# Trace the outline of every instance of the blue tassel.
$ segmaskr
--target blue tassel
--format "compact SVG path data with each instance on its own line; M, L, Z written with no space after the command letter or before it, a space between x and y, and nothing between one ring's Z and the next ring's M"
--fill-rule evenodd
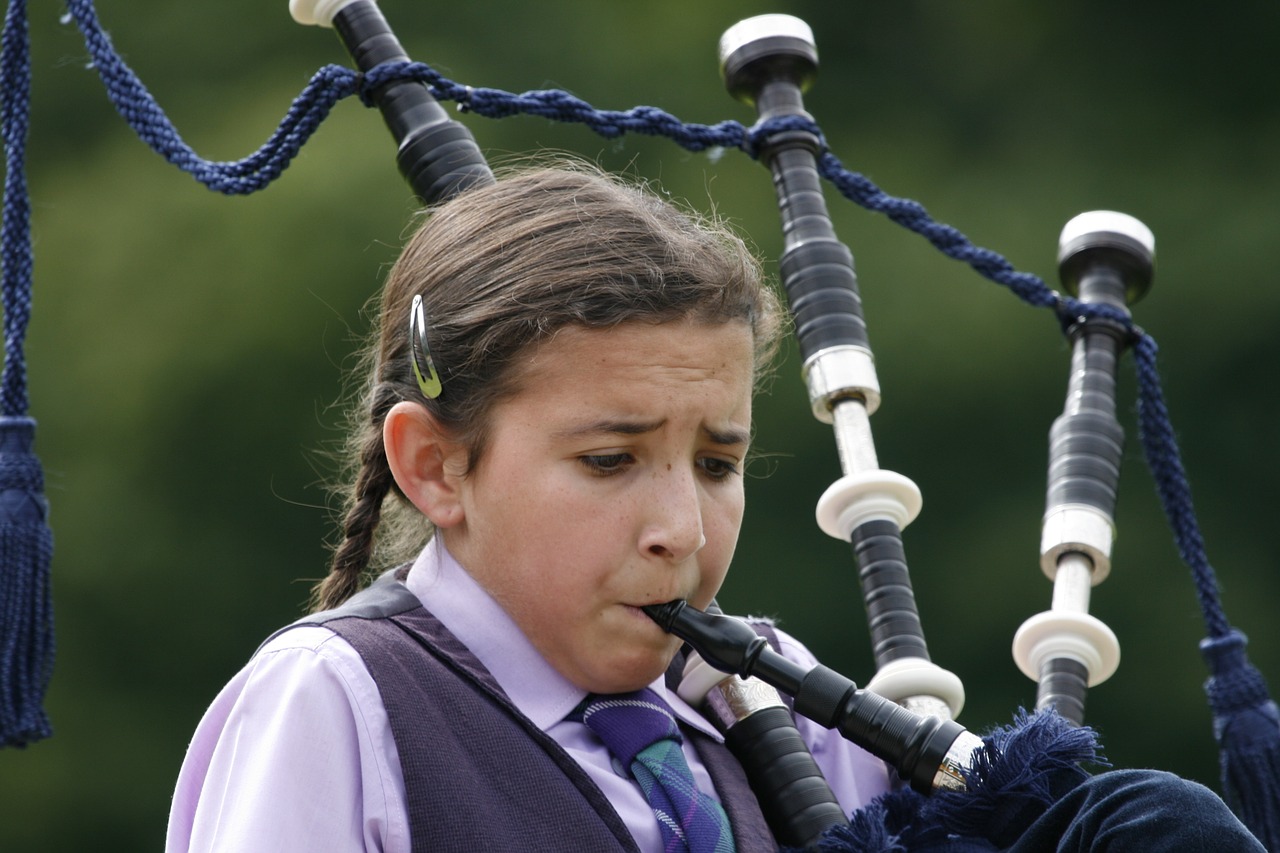
M0 523L0 746L23 746L50 735L50 727L41 705L51 674L53 654L52 613L49 585L52 537L46 522L48 508L43 496L43 473L32 451L35 421L26 416L27 400L23 344L31 306L31 279L30 208L25 179L25 149L30 93L29 43L25 0L9 0L0 47L0 122L3 126L5 165L3 220L0 247L3 268L0 284L4 317L4 367L0 379Z
M885 805L882 798L854 812L849 825L833 827L825 831L809 849L818 853L907 853L907 849L890 827ZM793 853L790 849L784 847L780 853ZM794 853L801 853L797 848Z
M52 554L52 536L47 524L47 504L43 496L43 476L39 460L31 453L35 422L28 417L0 417L0 609L0 740L0 745L22 747L51 735L51 728L41 704L51 676L54 652L52 603L50 593L50 566Z
M806 849L782 847L779 853L910 853L915 849L930 850L934 844L948 842L945 831L935 827L919 826L918 816L926 798L906 787L890 791L852 813L849 824L831 827ZM968 853L968 846L959 849ZM983 846L980 850L987 851L989 847Z
M1069 790L1088 777L1081 765L1087 763L1106 765L1098 750L1096 732L1086 727L1076 727L1051 709L1032 714L1020 709L1011 726L998 728L983 738L984 748L975 756L971 770L966 775L969 791L964 793L939 792L929 799L921 817L961 836L990 839L1000 847L1017 838L1026 827Z
M825 853L985 853L1005 847L1060 798L1088 776L1081 764L1108 765L1099 750L1096 733L1087 727L1076 727L1052 710L1030 714L1020 710L1011 725L997 728L983 738L985 747L976 756L967 777L968 792L938 792L926 798L907 788L893 790L852 814L850 826L838 826L826 831L811 849Z
M1214 734L1219 745L1224 799L1240 819L1269 850L1280 850L1280 708L1270 699L1264 677L1248 660L1245 651L1247 636L1233 628L1226 636L1203 639L1199 645L1212 673L1205 686L1214 716Z

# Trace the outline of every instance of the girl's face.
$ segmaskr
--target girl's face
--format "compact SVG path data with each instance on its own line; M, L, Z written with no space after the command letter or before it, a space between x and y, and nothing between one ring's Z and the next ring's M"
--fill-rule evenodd
M442 531L447 547L509 614L544 657L571 682L587 691L609 693L638 689L661 675L681 641L659 629L639 607L680 598L703 609L719 590L734 550L743 512L742 472L751 429L752 335L746 323L705 324L685 321L654 325L631 322L607 331L570 327L533 349L521 365L520 392L494 406L486 452L472 473L458 481L462 520Z

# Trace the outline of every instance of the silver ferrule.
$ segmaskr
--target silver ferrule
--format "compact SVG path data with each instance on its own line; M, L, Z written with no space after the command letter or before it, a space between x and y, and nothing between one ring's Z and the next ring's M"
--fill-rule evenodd
M942 698L930 695L915 695L905 697L898 701L899 705L922 716L930 716L945 720L951 720L954 716L951 706Z
M880 389L871 352L863 347L844 345L821 350L809 357L802 368L814 416L823 423L832 423L832 410L837 403L848 398L858 398L864 400L868 414L874 413L880 404Z
M972 733L965 731L958 736L948 750L934 778L933 784L934 790L966 791L968 787L962 772L972 768L974 755L984 747L983 740Z
M860 399L850 398L838 402L831 408L831 420L842 470L846 476L876 470L879 466L870 424L868 407Z
M754 677L745 680L738 676L733 676L722 681L708 692L702 709L704 714L722 732L757 712L771 707L786 707L776 689Z

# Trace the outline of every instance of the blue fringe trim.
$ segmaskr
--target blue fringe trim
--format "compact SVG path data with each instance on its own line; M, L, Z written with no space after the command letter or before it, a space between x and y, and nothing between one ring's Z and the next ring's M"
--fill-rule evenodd
M1233 629L1223 636L1201 640L1201 650L1212 674L1205 685L1214 715L1214 733L1218 743L1225 801L1246 826L1271 850L1280 850L1280 710L1270 698L1264 677L1248 660L1245 650L1247 638L1240 630Z
M46 523L47 505L42 495L43 475L38 459L30 452L35 422L26 417L0 417L0 746L25 746L51 735L51 727L41 704L50 680L54 655L52 607L50 593L50 566L53 548L52 535Z
M1053 711L1030 713L1020 709L1011 725L996 728L983 738L984 747L965 776L970 786L967 792L939 792L928 798L906 788L889 792L851 815L850 825L829 829L810 850L832 853L952 853L997 850L1016 837L1065 793L1088 777L1083 764L1107 765L1101 755L1095 731L1086 727L1076 727Z

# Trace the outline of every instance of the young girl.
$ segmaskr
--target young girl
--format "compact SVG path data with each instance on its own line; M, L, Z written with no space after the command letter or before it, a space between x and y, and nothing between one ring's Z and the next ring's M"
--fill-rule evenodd
M674 850L686 834L692 849L777 850L758 805L716 730L668 688L663 676L680 646L639 608L679 598L705 608L724 581L741 523L753 388L774 351L782 324L780 308L741 240L646 193L579 166L526 172L467 193L433 212L392 269L381 300L380 326L352 449L359 467L331 572L315 590L316 615L272 636L215 700L193 738L175 793L168 834L169 851ZM706 823L683 824L645 798L650 784L614 757L592 723L590 699L646 689L640 704L668 707L684 737L679 747L698 791L685 790ZM891 787L885 766L838 736L801 720L798 725L846 812L862 807ZM374 557L401 549L410 559L342 607L361 588ZM811 666L809 653L782 634L783 654ZM1064 827L1092 813L1084 801L1071 806ZM383 514L408 509L394 523L380 524ZM374 546L378 529L395 534Z

